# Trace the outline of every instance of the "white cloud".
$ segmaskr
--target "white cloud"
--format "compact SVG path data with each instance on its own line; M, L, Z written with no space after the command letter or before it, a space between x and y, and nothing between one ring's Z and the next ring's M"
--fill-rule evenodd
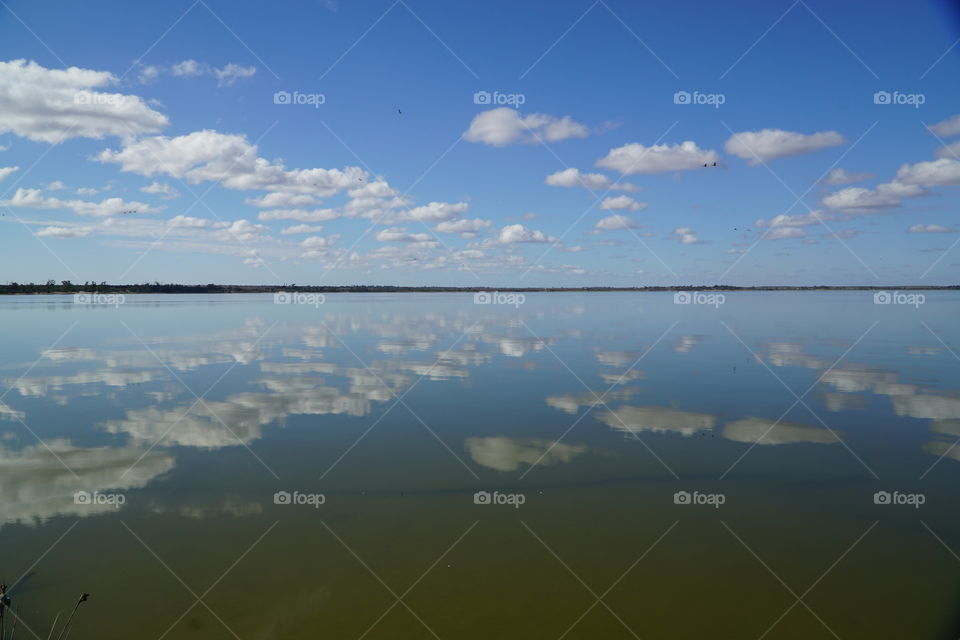
M230 226L216 233L218 239L233 240L240 242L245 243L255 240L260 235L270 231L266 226L252 223L244 218L234 221Z
M221 69L215 69L214 72L218 79L218 86L229 86L233 84L239 79L252 77L256 71L256 67L252 66L246 67L232 63L230 63Z
M177 215L167 221L167 224L172 227L183 228L206 228L212 226L212 224L210 220L182 215Z
M557 238L544 234L542 231L530 229L521 224L514 224L506 226L501 229L498 237L498 241L503 244L528 243L540 243L555 242Z
M750 165L758 165L763 161L806 153L830 147L846 144L846 139L836 131L828 131L811 134L806 134L776 129L764 129L760 131L752 131L735 133L725 142L725 150L729 153L747 160Z
M630 197L625 195L613 197L608 197L603 200L599 207L600 210L623 210L638 211L647 207L649 203L643 202L639 202Z
M85 187L81 187L76 189L76 193L79 195L89 196L96 195L99 191L98 189L94 188Z
M436 222L450 219L458 216L466 212L469 208L468 203L464 202L455 203L437 202L430 202L429 204L413 208L402 212L398 212L392 221L411 221Z
M496 437L472 437L466 439L465 446L474 462L497 471L515 471L523 465L546 465L570 462L576 456L586 453L588 449L586 445L570 445L543 439Z
M281 231L281 235L288 235L306 233L317 233L324 228L320 225L299 224L284 228Z
M328 256L331 248L339 237L338 235L328 236L329 237L315 236L308 237L300 243L302 247L307 250L301 256L305 258L320 258Z
M546 114L537 113L523 116L516 110L508 107L501 107L482 112L474 117L464 135L464 140L496 146L520 143L531 144L541 141L554 142L570 138L586 138L589 132L587 127L572 120L570 116L559 118Z
M910 227L906 232L911 234L922 233L952 233L956 232L956 229L951 228L940 225L932 224L925 225L923 224L917 224Z
M333 209L318 209L311 211L300 209L276 209L274 210L263 211L258 214L257 219L262 221L281 220L290 220L309 223L310 222L323 222L335 219L341 215Z
M695 169L704 165L719 161L719 157L715 151L702 149L690 140L677 144L664 144L647 147L638 143L630 143L611 150L605 157L598 160L596 164L601 167L616 170L625 175L644 173L648 174Z
M765 236L765 238L770 240L789 239L802 238L807 236L807 232L802 229L795 226L778 226L772 228Z
M80 215L85 215L102 217L127 213L149 214L158 213L163 207L156 208L144 203L133 201L126 201L117 197L105 199L99 203L81 200L63 200L53 197L44 197L40 189L28 189L18 188L13 197L9 200L0 201L4 206L43 209L69 209Z
M853 173L849 172L842 168L834 168L823 181L825 184L834 185L841 185L864 181L874 178L874 174L867 172Z
M605 175L596 173L582 173L576 168L571 167L554 173L548 176L545 181L546 185L565 187L581 187L593 190L618 190L631 192L639 190L635 185L627 183L615 183Z
M858 187L847 187L826 196L821 201L824 206L850 213L860 213L898 207L902 206L902 197L918 197L926 193L923 188L915 184L908 184L895 180L891 182L878 185L873 189Z
M756 220L754 224L757 228L772 227L803 227L817 224L821 220L830 220L834 218L831 215L821 210L814 210L807 214L803 214L791 215L783 214L776 216L768 221L761 219Z
M681 227L673 230L673 238L682 244L701 244L703 243L693 229L686 227Z
M142 84L150 84L158 78L160 74L160 70L157 66L149 65L142 65L138 67L138 81Z
M10 167L0 167L0 181L5 180L8 176L14 172L18 171L20 167L18 166L12 166Z
M616 214L601 219L596 223L595 228L599 230L617 230L638 228L638 225L625 215Z
M942 145L935 150L934 155L938 158L960 158L960 139L947 145Z
M285 192L271 192L257 198L249 198L245 199L245 203L252 206L260 208L280 208L310 206L317 203L316 199L311 195Z
M252 77L256 72L256 67L252 66L247 67L234 63L228 63L222 68L218 69L208 64L199 62L192 59L188 59L174 65L168 70L171 75L178 77L190 78L211 75L217 76L218 86L230 86L240 79ZM160 73L157 69L153 74L153 79Z
M434 228L435 231L443 233L458 233L466 237L471 237L483 229L492 226L492 221L478 218L472 219L460 219L443 221L437 224Z
M55 180L44 187L44 190L49 191L57 191L66 189L66 185L60 180Z
M960 114L950 117L930 127L933 132L939 136L944 137L949 137L960 134Z
M171 68L171 72L174 76L183 77L196 77L202 75L204 72L204 66L195 60L189 59L176 64Z
M384 229L377 233L376 240L380 242L430 242L433 238L429 233L409 233L404 227L396 227L394 228Z
M100 162L120 164L122 170L150 177L157 174L166 174L195 184L206 181L220 181L225 188L241 190L260 190L293 192L324 197L352 187L367 177L366 172L357 167L348 167L343 170L318 168L286 170L281 160L269 161L258 156L258 147L249 143L244 135L225 134L212 130L201 130L177 137L153 136L134 141L129 139L120 151L106 149L96 157Z
M117 82L117 78L111 73L71 67L66 69L49 69L23 59L0 63L0 132L11 132L35 141L54 143L74 137L100 138L106 135L126 137L159 131L169 123L166 116L149 108L139 96L114 93L103 93L95 90Z
M76 227L48 226L37 231L35 235L43 237L69 238L76 237L85 237L91 233L93 229L82 227Z
M960 184L960 160L952 158L941 158L934 161L921 162L912 165L906 164L902 165L896 175L896 181L906 184L928 186L944 186Z
M180 197L181 193L168 184L155 181L149 185L140 188L140 191L146 193L151 194L160 195L162 199L167 200L174 199Z

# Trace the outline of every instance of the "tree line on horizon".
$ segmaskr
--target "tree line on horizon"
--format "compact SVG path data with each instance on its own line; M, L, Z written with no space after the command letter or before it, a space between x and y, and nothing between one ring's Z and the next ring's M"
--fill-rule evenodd
M485 287L373 285L298 285L294 284L272 285L190 284L172 283L112 284L90 281L76 284L69 280L56 281L51 279L43 283L25 283L11 282L0 285L0 295L102 293L272 293L280 291L322 293L377 292L449 292L498 291L534 292L565 291L724 291L833 290L935 289L944 290L960 290L960 285L926 286L917 285L885 286L862 285L752 286L717 285L639 286L614 287L610 286L558 287Z

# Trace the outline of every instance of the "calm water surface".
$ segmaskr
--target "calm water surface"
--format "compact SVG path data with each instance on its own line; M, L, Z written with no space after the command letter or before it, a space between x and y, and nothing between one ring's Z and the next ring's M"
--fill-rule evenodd
M70 638L761 638L956 638L960 633L960 445L960 294L927 291L924 305L874 304L873 292L726 293L724 305L676 304L672 293L527 294L523 305L475 304L471 294L328 295L323 304L274 304L274 296L127 296L122 305L79 305L69 296L0 297L0 379L0 579L7 582L21 621L16 638L46 637L57 614L63 620L82 591L93 594L76 616Z

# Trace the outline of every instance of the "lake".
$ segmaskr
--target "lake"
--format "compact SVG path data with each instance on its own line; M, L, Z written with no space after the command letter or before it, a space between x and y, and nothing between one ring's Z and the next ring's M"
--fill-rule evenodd
M73 296L0 297L2 403L0 407L0 576L20 613L16 638L46 637L59 614L55 636L83 591L92 594L74 617L70 638L803 638L956 638L960 632L960 396L960 292L879 295L871 291L700 293L533 293L475 298L473 294L157 295L73 300Z

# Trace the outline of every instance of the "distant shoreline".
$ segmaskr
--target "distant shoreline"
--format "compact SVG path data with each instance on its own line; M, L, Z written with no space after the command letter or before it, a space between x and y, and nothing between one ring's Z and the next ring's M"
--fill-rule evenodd
M24 284L12 283L0 286L0 295L64 295L82 293L125 294L213 294L290 292L321 293L463 293L490 292L531 293L570 292L657 292L702 291L744 292L757 291L817 291L960 290L960 285L858 285L844 286L822 285L798 286L765 286L691 285L624 287L504 287L390 286L360 285L347 286L279 285L221 285L215 284L199 285L167 284L113 285L105 283L93 283L75 284L64 282L57 284L51 282L44 284Z

